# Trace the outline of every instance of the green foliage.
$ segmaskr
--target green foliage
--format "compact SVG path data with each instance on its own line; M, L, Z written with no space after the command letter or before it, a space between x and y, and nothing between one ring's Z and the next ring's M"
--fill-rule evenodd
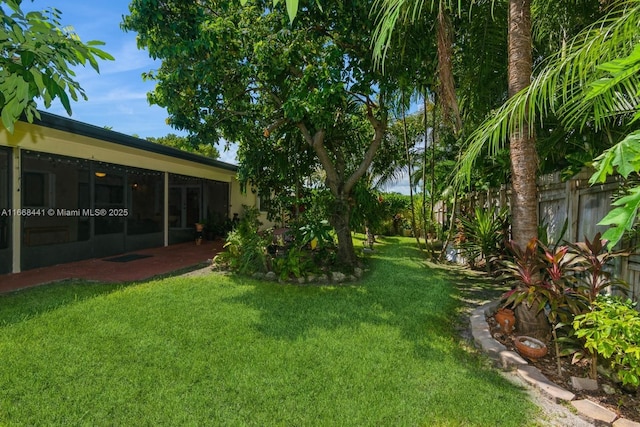
M379 203L371 214L368 225L374 234L395 235L401 235L405 216L409 218L410 196L397 193L380 193L377 200Z
M595 159L596 172L591 176L590 183L592 184L605 181L607 176L612 174L616 171L626 179L631 174L640 172L640 130L630 134L616 145L607 150L601 155ZM611 225L615 226L606 231L603 237L609 241L608 245L610 249L620 241L626 231L631 231L635 226L637 213L640 206L640 187L636 186L628 190L628 194L613 201L614 208L600 221L598 225Z
M320 270L324 266L335 267L335 232L329 222L321 217L323 210L317 206L313 206L304 211L298 220L291 223L293 241L287 243L282 249L283 254L273 258L273 269L283 280L292 277L301 277Z
M260 233L259 228L261 224L258 219L260 214L257 208L251 208L243 206L244 210L243 214L237 227L228 234L224 247L226 250L214 257L214 263L218 265L226 266L230 269L238 272L242 274L251 274L257 272L266 272L268 269L268 260L267 247L271 242L272 239L270 233Z
M305 246L313 244L312 242L315 240L318 248L321 249L335 246L334 234L333 229L327 220L322 220L318 221L310 221L298 228L298 232L296 234L296 241L298 246Z
M149 95L151 102L167 108L171 124L206 140L238 141L241 164L239 177L243 185L257 188L259 194L298 193L305 182L320 166L325 174L323 185L330 189L335 201L329 220L341 224L337 231L339 246L346 263L355 264L355 255L349 231L351 209L346 205L356 184L369 168L383 139L387 125L387 102L395 82L394 78L375 69L370 58L369 45L373 24L369 21L370 2L366 0L345 2L334 0L323 3L323 9L310 8L291 24L282 14L282 2L275 8L270 1L251 1L243 8L236 0L220 1L187 1L169 0L161 2L133 0L130 6L130 15L124 18L123 28L137 32L139 45L147 48L152 56L162 60L162 67L147 76L157 82L154 92Z
M635 309L630 300L624 301L614 298L599 297L594 303L594 310L575 317L573 324L577 337L583 339L587 350L600 356L610 363L611 368L615 370L622 383L636 387L640 386L640 314Z
M507 246L513 255L513 259L502 261L502 277L512 285L512 289L503 295L506 304L516 306L523 303L537 312L546 310L546 315L553 328L557 356L571 352L579 352L576 346L574 330L570 329L577 317L595 310L597 298L608 288L614 285L625 289L625 284L612 280L611 274L605 269L606 264L622 252L606 252L606 241L597 233L592 240L587 239L583 242L561 246L556 245L550 248L542 244L539 239L533 238L523 250L513 242L508 242ZM596 377L597 358L591 353L591 371L592 379ZM564 350L559 352L559 344L563 344ZM564 335L558 336L560 330Z
M584 29L554 55L544 60L533 79L530 86L511 98L469 136L467 149L461 159L457 178L466 184L472 175L475 160L486 154L493 155L505 147L507 137L514 129L527 123L532 127L550 118L556 118L567 132L576 132L588 125L595 129L620 127L620 123L629 123L631 116L629 106L633 111L638 104L639 92L627 89L637 88L640 77L638 73L624 74L625 79L603 84L602 78L613 77L607 74L607 63L630 55L636 48L639 32L637 22L640 15L640 3L636 0L617 1L605 16Z
M287 12L290 22L293 22L298 13L299 7L299 0L284 0L286 7ZM316 6L322 11L322 5L320 0L316 0ZM273 0L273 7L277 7L281 0ZM249 0L240 0L241 5L245 6Z
M113 60L112 56L96 47L105 44L98 41L81 42L78 36L69 27L61 28L60 22L61 12L56 9L50 9L46 12L30 12L25 14L21 9L19 1L4 1L10 10L10 14L5 13L5 9L0 7L0 52L0 104L2 123L7 130L12 133L14 129L14 124L24 113L29 123L39 116L35 99L42 99L47 109L56 98L61 102L68 114L71 114L70 100L77 101L79 96L86 100L86 94L74 77L75 73L71 70L72 66L89 64L95 71L99 72L97 59Z
M468 217L462 216L460 220L462 227L457 238L458 242L457 246L463 251L465 257L472 266L479 260L484 260L487 271L491 271L493 265L502 253L503 244L506 238L508 215L508 211L503 209L499 211L495 208L489 209L475 208L474 213Z
M368 227L374 230L378 229L382 221L387 217L386 212L382 207L382 199L378 192L374 189L368 186L364 180L360 180L354 189L352 197L353 211L351 218L351 227L355 230L363 230Z
M293 276L299 278L316 269L308 251L295 247L289 247L283 256L277 257L273 259L273 269L275 273L279 275L280 279L285 280L290 278Z
M184 137L171 133L163 137L151 137L145 138L149 141L181 150L197 154L214 159L219 159L219 152L216 147L209 143L204 143L193 139L195 138Z
M589 310L593 310L593 305L597 297L610 286L614 285L622 289L627 289L627 284L619 280L615 280L605 266L616 257L629 254L623 251L612 252L608 247L607 242L598 232L592 240L586 239L582 242L573 243L569 245L576 257L577 264L575 269L575 292L577 297L582 299L583 303Z
M502 260L502 277L508 281L514 287L503 296L506 300L506 304L516 306L523 303L539 312L546 307L549 309L547 316L554 326L559 322L566 324L571 321L574 315L584 311L586 306L580 299L575 298L575 282L572 275L578 267L578 257L574 254L569 253L569 246L558 246L551 248L546 247L537 239L532 239L523 250L513 241L507 242L506 246L513 255L513 260Z
M611 252L606 250L606 241L597 233L593 239L562 246L547 247L536 238L530 240L525 248L521 249L513 241L505 243L514 258L501 261L503 277L514 287L504 295L507 303L516 306L524 302L529 306L536 305L538 310L549 308L549 320L553 323L562 322L568 324L573 316L592 310L597 297L611 286L625 289L627 284L614 280L605 265L624 252Z

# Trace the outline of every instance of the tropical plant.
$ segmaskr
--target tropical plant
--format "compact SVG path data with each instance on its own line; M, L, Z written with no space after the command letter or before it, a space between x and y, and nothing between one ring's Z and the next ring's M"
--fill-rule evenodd
M15 123L24 113L29 123L39 116L35 99L41 98L47 109L57 97L69 115L71 115L70 99L77 102L79 96L86 100L87 96L75 77L72 66L89 64L95 71L100 72L97 59L114 60L112 56L96 47L105 44L98 41L81 42L77 34L68 27L61 27L61 12L53 7L46 12L30 12L25 14L20 8L21 0L6 0L0 2L8 7L10 14L5 13L5 8L0 7L0 53L0 104L2 124L9 132L13 132Z
M563 260L567 248L559 248L554 251L543 248L538 239L534 237L523 250L516 242L510 241L505 244L513 256L512 260L501 260L501 269L502 279L512 286L512 289L504 294L505 305L515 306L519 329L522 334L546 339L550 331L547 314L543 310L549 305L551 316L556 321L560 316L560 307L564 308L567 301L563 280L566 264ZM521 307L527 307L523 311Z
M583 242L572 243L568 244L577 257L576 261L575 276L575 291L577 296L582 299L583 303L587 310L592 311L596 298L604 292L607 287L614 286L622 290L626 289L629 285L618 279L614 279L611 273L607 269L607 263L616 257L628 255L627 251L620 251L612 252L607 249L607 240L601 238L601 234L597 233L592 240L585 238Z
M592 240L564 245L555 245L550 248L541 243L539 239L532 239L523 251L512 242L508 242L507 246L513 255L513 260L502 261L502 277L512 284L512 289L503 296L506 305L511 305L517 308L525 306L538 316L545 316L549 323L556 347L556 357L574 352L580 353L575 341L575 331L570 328L576 317L595 310L597 300L605 289L613 285L624 288L626 284L613 280L605 264L623 252L606 252L606 240L601 240L599 232ZM519 322L519 328L522 333L543 336L549 329L536 328L526 329L529 325L529 314L528 310L515 311ZM595 354L590 352L592 368L596 365ZM560 341L566 348L561 352ZM557 335L562 330L562 336ZM560 365L558 358L558 370Z
M307 252L297 247L289 247L284 255L273 259L273 269L275 273L279 275L280 279L285 280L292 276L299 278L309 272L314 270L314 265L311 258Z
M596 172L592 176L590 180L591 184L605 181L607 176L617 171L623 178L628 179L632 173L638 176L640 169L640 130L630 134L617 144L595 159ZM608 245L610 249L621 240L625 232L630 232L635 228L637 212L640 207L640 186L635 185L628 189L625 194L613 201L614 207L597 225L614 225L604 233L603 238L608 240Z
M297 238L295 240L299 246L311 245L314 250L317 247L319 249L335 246L333 231L333 229L327 220L322 220L314 222L308 222L304 225L298 228Z
M636 310L630 300L624 301L618 298L599 296L594 303L594 310L575 317L573 324L577 337L583 339L585 348L592 355L591 374L593 379L597 376L596 366L597 356L603 357L617 373L618 378L624 383L636 387L640 386L640 314Z
M507 229L508 213L505 209L499 210L495 207L491 209L485 209L476 207L472 215L460 217L462 228L458 246L463 252L465 259L467 259L471 266L474 266L478 260L484 260L486 271L491 272L493 266L502 253L503 243L509 238L505 234Z
M269 256L267 252L267 246L272 242L272 237L270 233L266 232L259 232L259 228L262 223L258 220L260 213L257 208L243 206L244 211L237 227L229 232L224 248L227 249L214 257L214 264L227 267L231 270L236 271L242 274L251 274L257 272L266 272L269 268Z

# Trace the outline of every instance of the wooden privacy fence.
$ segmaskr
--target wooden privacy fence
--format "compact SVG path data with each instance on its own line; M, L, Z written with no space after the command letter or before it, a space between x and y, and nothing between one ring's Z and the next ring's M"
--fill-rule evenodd
M538 189L539 197L538 206L539 224L545 227L550 241L556 242L560 239L571 242L584 241L584 238L592 239L596 233L606 231L607 227L596 225L612 208L612 199L620 184L616 178L610 178L606 183L591 186L588 181L591 175L590 171L584 171L565 182L561 180L559 172L542 176L538 180ZM611 273L629 283L629 296L637 302L640 298L640 254L637 249L639 241L637 234L632 240L623 242L623 248L637 248L629 257L617 257ZM467 201L471 209L478 207L489 208L496 207L500 208L508 207L511 190L506 185L498 189L472 193ZM563 237L561 233L566 220L567 230Z

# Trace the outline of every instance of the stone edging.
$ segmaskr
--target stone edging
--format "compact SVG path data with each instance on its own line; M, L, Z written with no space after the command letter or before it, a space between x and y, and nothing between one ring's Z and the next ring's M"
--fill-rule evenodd
M493 301L477 308L471 314L470 321L472 334L475 344L492 359L498 363L504 370L514 370L523 380L537 388L546 396L556 403L565 402L570 402L582 417L600 425L619 427L640 427L640 423L619 417L613 412L587 399L577 400L575 394L555 384L545 377L540 370L528 364L526 360L517 353L508 349L504 345L493 338L486 317L493 315L500 301Z

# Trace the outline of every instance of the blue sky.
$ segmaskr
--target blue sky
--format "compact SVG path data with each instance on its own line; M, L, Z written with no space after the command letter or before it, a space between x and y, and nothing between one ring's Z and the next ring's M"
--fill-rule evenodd
M154 82L142 81L142 73L159 67L160 61L155 61L149 57L146 51L137 49L135 33L126 33L119 28L123 16L129 13L129 0L90 1L84 0L24 0L22 4L23 10L43 10L53 6L62 12L62 26L72 26L82 41L99 40L107 43L102 48L114 57L116 61L100 61L100 74L96 73L90 66L75 69L78 81L87 94L88 101L80 100L72 104L72 119L102 127L107 126L118 132L141 137L160 137L172 133L180 135L186 134L166 125L167 111L147 102L147 92L153 90ZM48 111L68 118L66 111L57 100ZM226 153L220 145L221 160L235 163L235 150Z

